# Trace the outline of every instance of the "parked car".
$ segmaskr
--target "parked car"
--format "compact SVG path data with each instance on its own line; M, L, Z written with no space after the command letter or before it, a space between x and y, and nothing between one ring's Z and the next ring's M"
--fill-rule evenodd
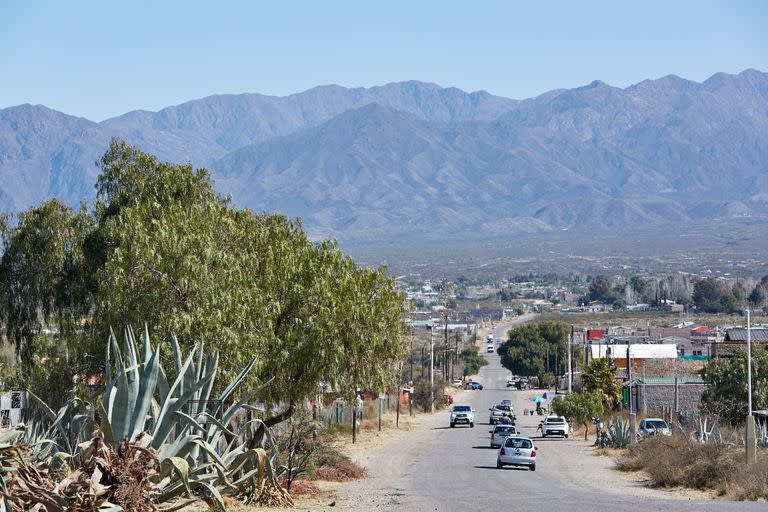
M488 432L491 434L490 441L490 448L499 448L505 439L510 436L519 434L518 433L515 426L509 425L496 425L493 429Z
M487 353L493 353L495 350L493 345L487 345Z
M497 454L497 468L501 469L505 466L509 465L516 466L526 466L532 471L536 470L536 448L530 438L519 436L511 436L507 437Z
M481 390L483 389L483 385L481 383L472 381L474 382L472 382L468 383L466 389L471 390Z
M510 421L510 423L514 423L515 418L513 409L511 405L507 404L498 404L488 409L490 412L489 419L489 423L493 425L502 422L503 418L508 418Z
M459 378L452 380L452 385L455 387L462 387L463 385L463 379Z
M506 382L506 387L508 388L513 387L517 387L518 380L513 378L514 379L508 379Z
M666 421L660 418L648 418L641 420L638 430L638 434L642 436L646 436L660 434L666 436L671 436L671 431L669 426Z
M569 438L569 425L564 416L547 416L542 422L540 426L541 427L542 437L546 437L549 435L560 435L566 438Z
M474 420L475 422L474 414L475 410L469 405L454 405L451 410L450 417L450 427L453 428L458 424L467 424L471 427L474 427Z

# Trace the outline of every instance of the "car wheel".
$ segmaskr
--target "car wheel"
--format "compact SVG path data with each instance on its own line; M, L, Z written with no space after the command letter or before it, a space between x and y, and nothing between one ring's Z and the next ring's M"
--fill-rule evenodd
M470 427L473 428L474 428L474 423L472 423L474 422L470 423Z
M491 449L495 448L495 445L492 443L490 443L490 447Z
M536 466L537 465L534 464L530 465L530 471L536 471Z
M450 428L455 428L455 424L454 423L450 423Z
M547 434L543 433L542 434L542 438L546 438L547 436Z
M569 436L570 435L566 434L563 436L567 439Z
M501 469L503 468L503 464L498 460L497 459L497 463L496 465L497 469Z

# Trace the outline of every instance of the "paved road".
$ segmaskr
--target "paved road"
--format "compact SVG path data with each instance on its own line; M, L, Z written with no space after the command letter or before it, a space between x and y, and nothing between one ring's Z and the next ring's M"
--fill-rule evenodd
M495 469L495 450L489 449L488 407L505 398L515 398L519 425L523 433L535 437L538 418L522 415L523 408L530 407L529 392L513 391L504 388L509 373L501 367L497 354L486 354L490 364L482 369L479 380L486 386L483 391L466 393L462 399L476 408L477 422L474 428L462 427L450 429L447 412L433 420L430 431L421 436L414 432L413 441L420 444L402 446L403 456L402 467L378 468L389 483L386 489L369 488L364 492L371 497L370 509L385 510L447 511L566 511L571 512L616 511L767 511L766 504L666 499L660 491L649 491L638 487L636 494L628 496L602 489L600 485L610 485L610 481L604 483L596 482L586 485L561 470L562 458L580 458L582 464L600 463L599 458L583 453L584 447L575 440L535 439L539 452L536 472L516 468ZM501 339L508 325L501 325L492 331L496 340ZM382 502L372 497L377 491L387 493L387 500Z

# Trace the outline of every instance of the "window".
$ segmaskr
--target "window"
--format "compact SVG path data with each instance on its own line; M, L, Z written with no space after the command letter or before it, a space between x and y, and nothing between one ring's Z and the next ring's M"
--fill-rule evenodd
M531 441L527 439L515 438L508 438L505 443L505 447L510 448L515 448L530 449L532 446Z

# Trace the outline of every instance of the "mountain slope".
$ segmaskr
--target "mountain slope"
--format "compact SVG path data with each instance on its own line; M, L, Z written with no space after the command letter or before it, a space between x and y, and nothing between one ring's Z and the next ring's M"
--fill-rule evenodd
M407 233L439 237L446 233L491 233L499 230L528 231L682 221L765 213L768 187L768 80L765 74L750 70L737 76L715 77L699 85L673 76L621 90L599 83L518 104L517 108L497 120L456 123L432 123L378 105L350 111L318 127L237 150L213 165L221 188L232 195L238 203L260 209L277 209L302 218L321 235L355 239L402 236Z
M276 210L302 217L312 234L350 240L392 240L397 237L434 238L488 237L497 234L577 228L591 229L768 214L768 74L749 69L737 75L717 74L700 84L671 75L620 89L598 81L573 90L557 90L523 102L412 81L358 90L328 85L282 98L253 94L213 96L152 112L135 111L99 124L29 104L0 111L0 211L18 211L55 194L71 204L91 197L97 168L92 164L115 135L169 161L189 161L212 168L219 189L232 195L237 204L260 210Z

